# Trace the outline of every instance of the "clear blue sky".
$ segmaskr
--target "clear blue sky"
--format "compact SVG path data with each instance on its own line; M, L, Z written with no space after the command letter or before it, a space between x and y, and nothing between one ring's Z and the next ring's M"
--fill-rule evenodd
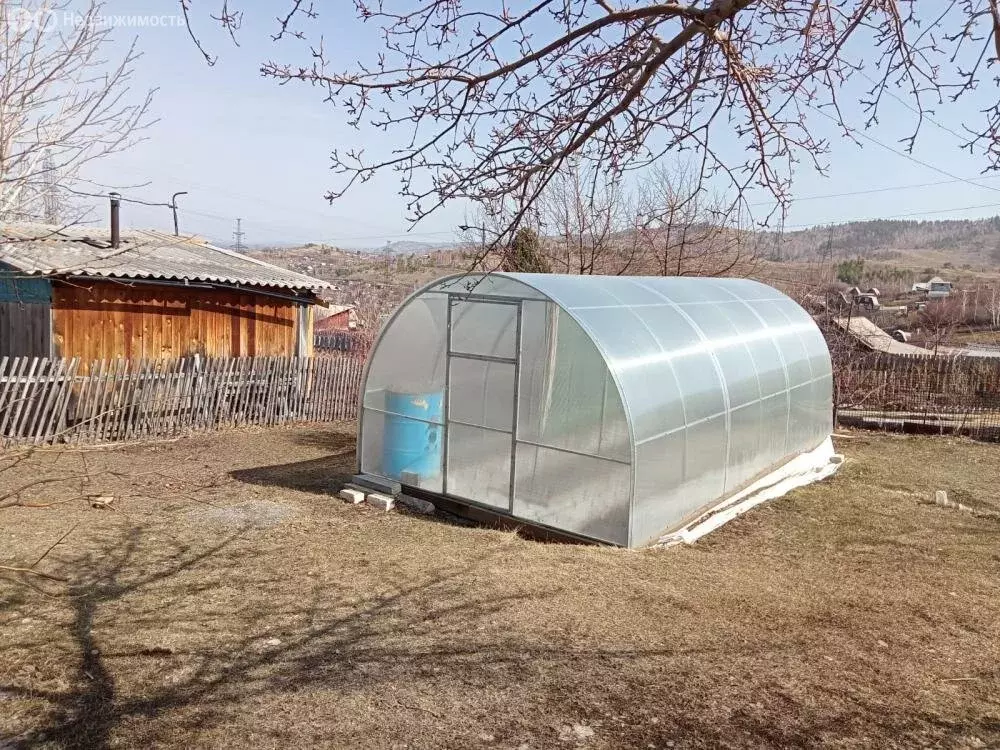
M465 213L465 206L450 206L410 231L394 175L386 175L358 188L331 206L322 197L338 181L328 168L331 148L364 147L370 152L389 148L383 133L348 128L320 91L301 84L278 85L259 76L259 65L266 60L292 61L304 54L303 44L294 40L276 45L269 39L278 5L260 0L244 0L245 23L236 48L206 15L196 16L203 43L220 57L216 66L208 67L181 25L116 30L117 43L127 43L135 34L144 55L135 72L135 89L158 87L153 110L161 121L148 131L148 141L90 168L88 178L121 185L150 182L148 186L123 191L127 196L165 202L174 191L188 190L180 199L182 229L230 243L235 217L242 217L247 243L326 241L350 247L378 246L388 240L452 241ZM963 218L1000 214L1000 177L981 178L979 186L959 183L812 201L814 196L949 180L947 176L865 141L862 149L841 138L832 124L817 116L815 129L833 140L828 178L801 165L794 190L796 198L785 227L914 214L914 218ZM341 68L362 57L370 60L379 44L375 29L354 19L351 3L321 4L327 55ZM975 177L982 171L984 160L960 151L957 137L927 122L913 157L959 177ZM914 116L900 104L889 99L879 125L868 134L897 149ZM170 210L126 205L122 211L125 225L170 228ZM976 102L939 108L936 120L958 132L962 120L975 121ZM107 13L135 14L136 2L109 0ZM996 85L987 77L979 101L996 97ZM174 14L178 4L166 1L158 10ZM93 214L103 223L103 205ZM961 211L948 210L966 206L985 206Z

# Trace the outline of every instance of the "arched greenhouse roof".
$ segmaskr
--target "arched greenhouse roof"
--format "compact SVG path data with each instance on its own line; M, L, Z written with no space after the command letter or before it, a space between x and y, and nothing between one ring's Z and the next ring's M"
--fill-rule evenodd
M767 285L744 279L585 276L494 273L443 278L413 295L388 322L374 349L366 378L361 434L363 471L392 474L382 464L407 416L387 407L385 399L400 394L441 394L440 414L427 421L445 429L440 455L427 458L425 475L440 463L441 480L428 479L430 489L573 534L636 547L679 525L761 475L826 440L832 430L832 380L828 347L811 317L791 299ZM404 360L408 375L398 374Z

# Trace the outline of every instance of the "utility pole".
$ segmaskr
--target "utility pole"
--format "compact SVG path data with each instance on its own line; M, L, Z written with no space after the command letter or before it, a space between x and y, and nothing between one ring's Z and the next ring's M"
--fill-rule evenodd
M387 286L391 280L391 267L392 261L391 242L387 241L386 246L383 251L384 257L384 282Z
M243 238L245 235L241 228L242 218L236 218L236 229L233 234L235 242L234 249L237 252L243 252L244 247L243 242Z
M46 153L43 161L44 183L43 203L44 219L47 224L59 224L62 215L60 197L58 193L57 176L54 163L50 154Z
M783 248L782 248L784 229L784 217L781 217L780 224L775 236L774 249L772 255L772 260L779 262L783 262Z
M173 194L170 205L173 213L174 235L178 236L179 234L177 198L179 196L188 194L187 191L181 191Z

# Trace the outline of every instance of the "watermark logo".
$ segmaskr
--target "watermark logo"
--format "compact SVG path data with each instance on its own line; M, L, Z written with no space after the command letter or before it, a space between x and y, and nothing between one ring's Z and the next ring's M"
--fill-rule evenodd
M32 30L43 30L47 27L49 15L52 15L52 11L41 9L34 10L24 7L15 7L9 17L9 23L11 28L17 33L23 33Z
M18 32L35 31L73 30L86 26L102 29L123 28L135 29L148 28L179 28L185 25L184 15L159 14L84 14L67 10L36 9L20 6L14 8L9 17L9 25Z

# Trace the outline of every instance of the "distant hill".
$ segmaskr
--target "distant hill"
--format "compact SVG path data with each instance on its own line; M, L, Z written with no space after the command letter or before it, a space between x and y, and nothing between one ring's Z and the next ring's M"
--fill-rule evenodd
M388 250L390 254L397 255L422 254L442 250L446 250L459 247L462 243L450 242L442 242L436 243L404 240L389 243L379 247L372 247L350 248L349 249L367 253L383 253Z
M880 220L858 222L786 232L761 232L754 239L760 259L795 263L828 264L829 269L841 261L859 257L871 261L867 268L881 267L880 274L891 274L904 286L938 273L940 269L952 269L951 279L962 270L967 274L990 273L1000 265L1000 216L973 220L923 221ZM399 299L414 288L448 273L468 270L475 259L460 244L398 241L381 248L347 249L316 242L296 247L275 246L249 250L250 255L333 282L332 301L350 303L378 292L386 301ZM663 269L637 260L630 268L631 273L664 273ZM615 235L615 240L628 246L628 235ZM884 286L889 282L881 277L870 280ZM789 272L774 272L776 278Z
M986 219L929 221L903 220L882 220L862 221L783 232L763 232L758 235L759 244L765 257L784 260L834 260L857 257L875 260L892 261L913 267L942 265L948 261L956 266L993 267L1000 265L1000 215ZM340 248L314 242L303 246L290 246L279 243L248 248L252 254L301 255L332 253L368 257L385 254L387 250L391 256L418 256L459 250L464 246L458 242L434 242L401 240L377 247L360 247Z
M439 277L469 267L462 249L440 249L393 253L387 258L381 253L340 248L320 243L311 243L298 247L250 251L251 256L331 282L334 287L327 295L333 303L359 304L367 308L377 307L370 299L378 297L378 309L391 309L410 291Z
M911 265L934 265L949 262L956 266L990 267L1000 265L1000 216L971 220L918 221L882 220L856 222L789 232L779 235L773 232L761 234L762 245L769 257L790 260L838 259L856 257L890 261Z

